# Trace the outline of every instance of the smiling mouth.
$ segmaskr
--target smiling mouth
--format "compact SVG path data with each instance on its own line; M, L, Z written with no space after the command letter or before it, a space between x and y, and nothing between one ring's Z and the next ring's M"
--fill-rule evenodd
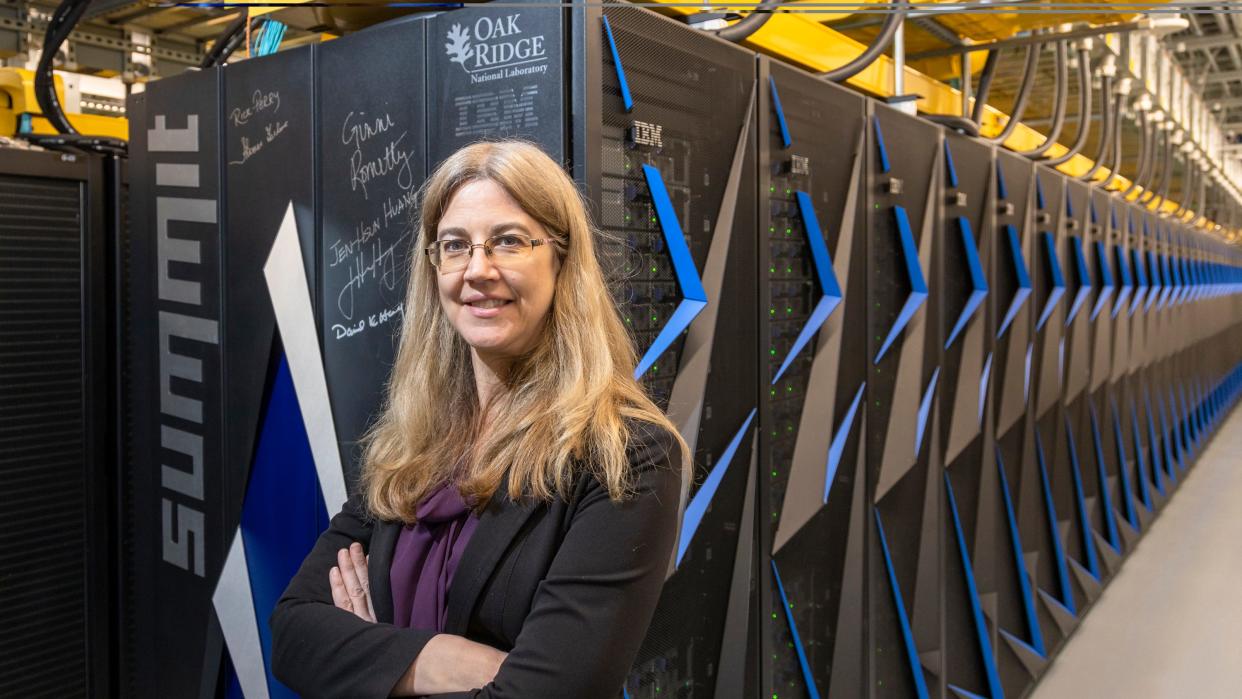
M468 303L469 306L480 309L492 309L500 307L512 302L510 300L504 299L486 299Z

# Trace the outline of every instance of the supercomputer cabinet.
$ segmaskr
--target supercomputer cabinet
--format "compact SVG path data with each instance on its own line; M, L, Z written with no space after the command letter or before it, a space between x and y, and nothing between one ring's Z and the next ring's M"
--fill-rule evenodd
M794 68L761 57L759 64L758 249L760 368L758 519L760 687L749 695L857 697L866 695L864 640L864 544L870 527L862 455L867 369L866 312L866 245L864 205L866 174L866 103L863 97Z
M994 395L992 376L996 329L996 304L1002 299L992 289L1001 260L994 232L997 196L995 152L991 145L954 132L944 134L937 231L941 241L940 320L938 335L942 356L937 378L938 414L932 423L939 432L940 485L945 491L943 530L945 650L943 659L945 684L976 694L998 696L1003 693L993 639L985 613L985 600L995 598L998 606L1009 601L999 595L998 579L1000 504L993 424L987 408Z
M316 307L332 415L347 483L353 485L360 470L362 451L359 442L381 408L405 311L406 283L413 256L422 253L415 223L417 193L426 175L429 149L425 136L429 119L445 121L442 112L425 108L425 19L418 17L391 22L319 46L316 67L315 141L317 157L317 281ZM421 301L439 303L433 296Z
M936 403L944 341L941 335L941 258L946 245L937 220L945 158L940 128L884 105L875 105L868 124L867 213L868 363L865 458L872 533L867 549L868 615L867 646L870 694L877 697L939 696L945 683L943 606L944 516L945 487Z

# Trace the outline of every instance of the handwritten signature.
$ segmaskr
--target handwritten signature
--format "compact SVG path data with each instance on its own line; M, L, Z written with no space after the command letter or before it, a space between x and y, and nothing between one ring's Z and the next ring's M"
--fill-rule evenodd
M261 150L265 145L272 142L288 128L288 120L265 125L263 138L254 142L244 135L240 137L240 141L242 149L242 155L240 160L229 160L230 165L240 165L245 163Z
M402 235L388 243L378 238L371 240L370 244L359 249L348 267L350 274L349 280L338 294L338 309L344 318L353 321L355 312L355 293L374 281L378 281L386 289L391 291L397 287L398 277L398 257L396 253L397 248L411 236L412 232L407 229Z
M366 319L361 319L356 322L347 325L339 324L333 324L332 329L336 340L351 337L371 328L375 328L388 323L395 318L404 319L403 301L392 308L385 309L377 313L370 314Z
M244 125L255 115L270 108L274 113L279 111L280 103L280 96L278 91L266 92L256 89L252 95L250 105L243 108L234 108L230 113L230 119L234 126Z
M377 178L385 177L396 171L398 186L403 189L411 189L415 185L410 160L410 153L399 147L409 133L404 131L400 136L389 142L378 157L366 161L360 149L356 149L350 156L350 175L351 191L357 191L360 187L365 199L369 199L367 184Z

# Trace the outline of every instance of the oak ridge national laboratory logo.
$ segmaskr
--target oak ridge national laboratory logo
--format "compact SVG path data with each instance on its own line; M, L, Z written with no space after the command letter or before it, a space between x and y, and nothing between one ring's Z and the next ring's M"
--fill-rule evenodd
M450 62L456 63L471 76L471 83L477 83L519 76L546 73L548 57L545 38L542 34L525 36L520 22L521 12L497 18L485 16L477 19L472 25L452 24L446 34L445 50Z

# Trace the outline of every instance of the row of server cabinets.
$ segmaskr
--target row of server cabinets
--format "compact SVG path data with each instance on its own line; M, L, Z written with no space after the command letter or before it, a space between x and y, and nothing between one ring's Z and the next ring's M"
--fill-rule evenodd
M455 149L482 138L519 137L535 141L571 169L606 236L600 255L640 354L639 377L693 448L695 470L665 591L641 651L620 693L628 697L1017 697L1029 689L1173 492L1236 394L1242 337L1236 253L1187 227L975 139L969 139L642 9L625 7L473 7L379 26L329 43L156 82L131 100L134 244L129 256L128 514L133 541L127 567L123 688L131 696L289 695L269 673L267 618L281 590L358 475L358 440L380 404L402 315L407 267L419 247L412 225L417 187ZM318 371L327 406L308 387Z

